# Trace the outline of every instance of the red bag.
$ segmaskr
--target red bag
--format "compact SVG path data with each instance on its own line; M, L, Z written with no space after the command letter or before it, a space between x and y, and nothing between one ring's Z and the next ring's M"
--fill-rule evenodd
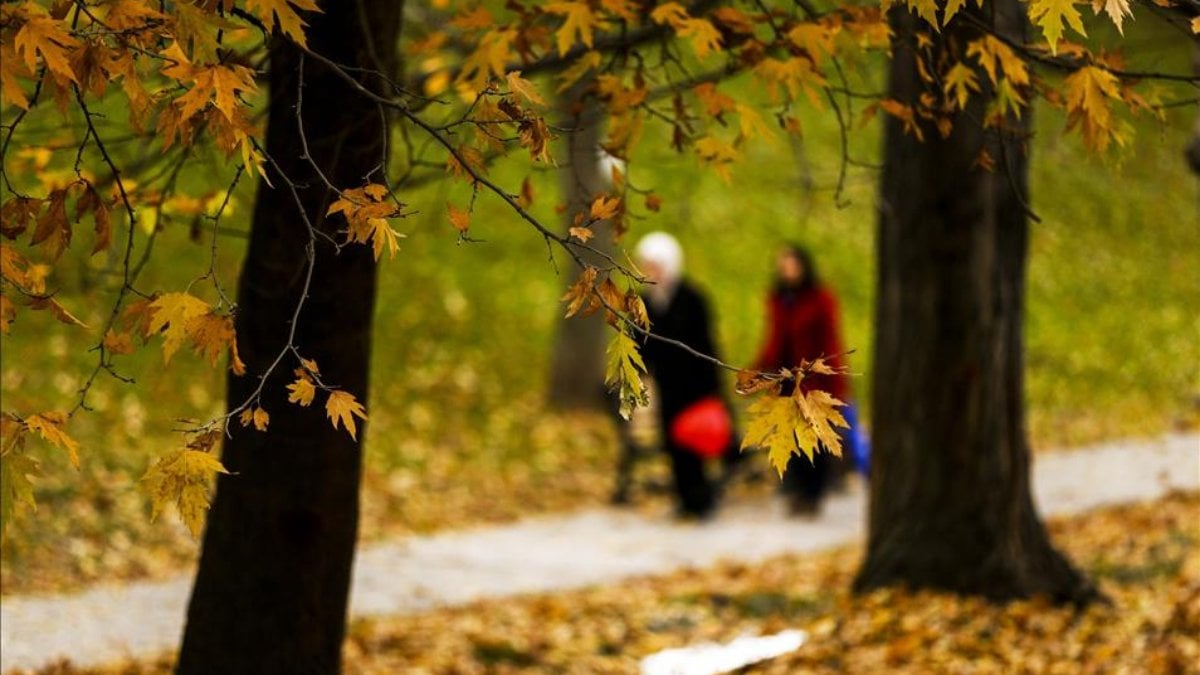
M729 446L732 436L732 421L723 401L717 397L708 397L692 405L679 414L671 423L670 436L673 443L687 449L704 458L713 458L721 456Z

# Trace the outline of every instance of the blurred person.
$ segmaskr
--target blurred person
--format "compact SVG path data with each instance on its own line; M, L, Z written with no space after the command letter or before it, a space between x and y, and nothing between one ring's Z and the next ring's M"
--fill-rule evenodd
M775 284L769 295L765 342L756 361L756 370L769 372L798 367L802 361L824 358L827 364L840 371L844 365L844 349L840 333L840 317L837 301L832 291L820 282L811 255L801 246L789 244L777 254ZM822 450L815 453L813 460L793 454L784 473L781 488L788 500L790 512L795 515L815 515L819 512L821 500L842 468L840 459ZM848 379L843 372L831 375L811 374L805 376L800 385L803 391L822 390L847 403L850 395ZM843 449L850 455L852 435L843 433ZM781 395L791 395L795 383L785 381Z
M678 512L681 517L706 518L712 514L717 504L719 490L708 474L705 458L724 457L728 467L736 463L739 453L733 447L733 436L728 409L722 397L717 366L675 345L650 338L644 344L641 353L656 387L662 446L670 457ZM681 246L675 238L663 232L653 232L642 238L634 249L638 263L648 282L643 297L654 335L680 342L703 354L716 357L711 318L706 298L683 277L684 259Z

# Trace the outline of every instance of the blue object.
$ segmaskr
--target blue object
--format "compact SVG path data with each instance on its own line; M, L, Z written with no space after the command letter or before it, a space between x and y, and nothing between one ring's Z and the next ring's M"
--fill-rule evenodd
M847 447L855 470L864 476L869 475L871 447L869 439L859 420L857 406L853 403L849 403L842 410L843 415L850 427L844 431L843 442Z

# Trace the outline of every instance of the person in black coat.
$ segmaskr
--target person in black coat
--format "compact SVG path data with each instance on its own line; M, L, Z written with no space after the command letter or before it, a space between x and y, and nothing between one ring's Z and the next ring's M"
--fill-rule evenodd
M716 508L717 488L707 474L704 459L694 452L675 443L670 432L672 423L679 414L703 399L721 396L720 379L715 365L675 345L648 338L642 348L642 356L656 384L664 449L670 456L679 514L685 517L705 518ZM682 277L683 257L680 245L670 234L658 232L646 235L637 245L636 254L643 272L651 282L643 294L653 333L685 344L703 354L716 356L709 309L705 297ZM728 462L739 454L731 447L724 455Z

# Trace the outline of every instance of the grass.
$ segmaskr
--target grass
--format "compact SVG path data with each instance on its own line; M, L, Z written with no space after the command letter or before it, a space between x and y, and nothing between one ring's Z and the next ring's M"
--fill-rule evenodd
M446 200L465 203L468 188L440 182L403 196L417 213L402 225L408 236L399 257L383 265L377 315L364 496L364 537L435 529L598 503L606 498L615 451L607 421L598 417L549 415L542 399L563 281L547 261L543 241L506 209L482 196L471 233L487 243L459 244L444 216ZM1029 426L1037 449L1164 431L1196 422L1200 356L1200 236L1197 183L1180 158L1191 126L1185 110L1174 110L1163 125L1140 119L1138 142L1102 160L1088 156L1056 111L1038 109L1033 147L1033 207L1042 220L1032 228L1027 326ZM869 406L874 282L874 171L853 168L836 204L838 130L829 114L804 114L804 140L758 144L736 169L730 186L649 135L630 175L633 183L664 198L661 214L638 213L632 236L661 227L677 234L687 249L689 274L713 297L720 351L731 363L749 363L759 343L772 251L786 239L814 248L821 274L840 296L858 400ZM139 381L135 388L102 377L90 400L95 410L72 422L72 433L83 443L84 467L76 474L58 453L42 453L44 474L38 481L39 511L16 522L3 548L1 590L6 593L63 589L102 579L160 576L194 559L195 546L171 514L154 524L136 482L149 463L181 441L172 431L179 418L205 419L222 411L223 376L183 353L164 370L156 345L121 360L121 370ZM35 411L68 408L94 360L88 352L106 311L95 292L111 283L113 260L87 260L79 254L50 281L61 300L93 328L82 333L26 311L3 342L0 388L6 410ZM166 220L141 286L148 290L178 290L209 268L207 242L191 241L187 216ZM233 169L208 164L184 186L193 195L223 188ZM534 172L537 214L554 223L555 175ZM219 268L227 285L232 285L245 242L233 236L222 238ZM877 123L854 133L852 152L860 161L877 162ZM244 229L248 222L253 186L243 181L229 226ZM506 163L495 174L515 186L525 174ZM1186 68L1186 49L1167 59Z

